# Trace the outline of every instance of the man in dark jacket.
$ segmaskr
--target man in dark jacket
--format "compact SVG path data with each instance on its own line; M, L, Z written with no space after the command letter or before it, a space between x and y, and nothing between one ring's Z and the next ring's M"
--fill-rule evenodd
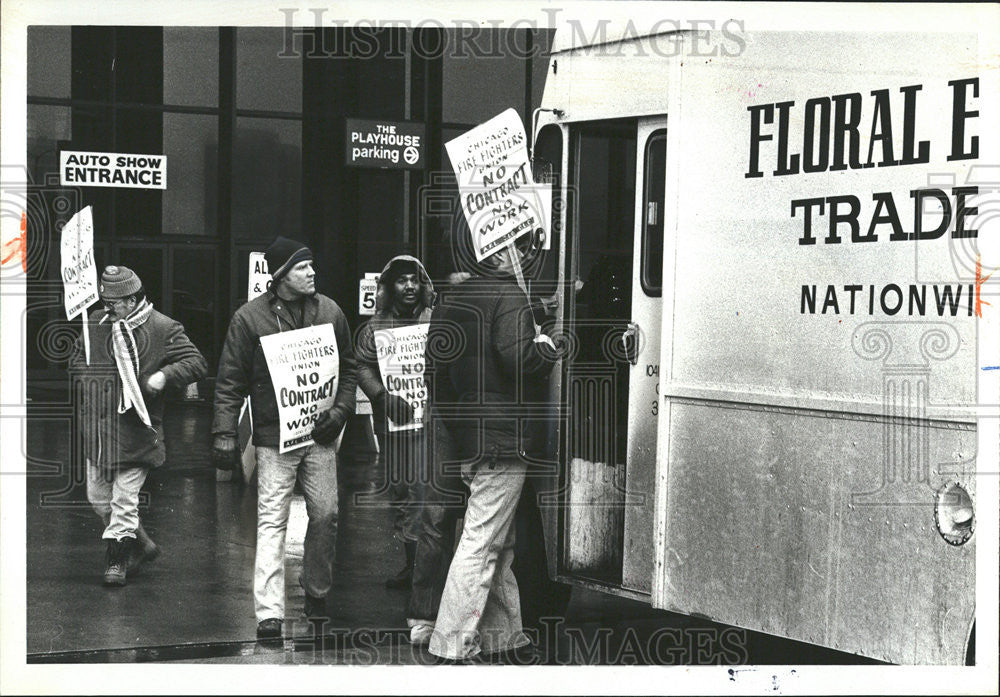
M285 613L284 546L292 492L297 477L302 486L309 520L305 540L301 584L305 591L305 616L318 621L326 616L326 596L331 586L338 511L335 443L354 408L357 377L350 330L343 312L333 300L316 292L311 250L301 243L279 236L264 253L273 278L267 293L240 307L231 321L220 360L215 390L213 459L220 468L236 467L239 459L236 439L238 416L245 396L250 395L258 482L258 521L254 584L255 609L258 638L279 638ZM313 443L284 453L279 453L279 411L260 337L328 323L333 325L339 361L337 389L332 408L320 414L312 431Z
M376 332L406 327L429 321L434 298L433 284L421 262L413 256L398 255L386 264L379 277L375 314L360 330L357 343L358 375L359 386L372 402L375 428L380 440L380 466L385 475L385 485L396 513L394 522L395 532L404 545L405 563L398 573L385 582L388 588L410 588L419 521L420 506L417 482L424 474L425 440L422 426L407 430L394 431L391 424L406 426L413 421L413 408L408 401L386 389L378 360Z
M537 332L527 297L511 276L522 255L513 245L493 254L488 276L474 277L453 287L453 292L441 299L441 313L433 317L428 342L428 355L440 352L438 332L446 329L462 339L451 356L433 361L433 408L439 413L454 441L455 455L460 460L461 474L470 489L462 536L450 566L428 651L444 659L463 660L479 654L508 650L529 643L522 630L518 587L511 569L514 551L514 516L525 479L530 454L543 448L537 440L544 435L532 414L545 404L530 404L531 395L538 395L557 359L551 340Z
M140 278L125 266L107 266L102 274L98 291L106 309L93 311L88 322L92 355L87 365L81 340L77 340L69 365L74 377L74 396L87 466L87 497L105 525L106 554L105 585L122 587L126 582L126 571L155 558L160 552L143 528L138 514L139 492L151 468L160 466L165 460L164 432L162 425L164 389L168 386L183 387L204 376L208 367L203 357L186 335L182 325L155 310L145 296Z

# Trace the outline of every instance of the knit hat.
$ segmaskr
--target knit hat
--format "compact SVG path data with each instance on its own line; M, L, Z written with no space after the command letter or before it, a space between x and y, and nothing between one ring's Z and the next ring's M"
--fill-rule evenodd
M141 280L132 270L124 266L108 265L102 272L99 288L99 294L102 299L120 299L134 294L142 288Z
M300 262L313 259L312 251L302 243L279 235L265 251L265 258L272 278L275 283L282 277L294 266Z

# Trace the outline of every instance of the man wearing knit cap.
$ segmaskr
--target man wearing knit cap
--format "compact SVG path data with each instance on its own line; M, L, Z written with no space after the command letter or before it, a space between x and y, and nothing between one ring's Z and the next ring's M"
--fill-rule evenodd
M75 381L74 393L87 471L87 496L105 526L102 537L106 542L105 585L125 586L127 573L158 556L160 550L145 531L138 515L139 491L150 469L162 465L165 459L164 434L162 423L164 390L168 385L181 388L204 376L208 367L203 357L186 335L182 325L155 310L145 296L140 278L125 266L107 266L102 273L98 292L105 308L92 312L87 326L90 333L91 359L87 365L81 340L77 340L69 365Z
M338 505L335 442L354 409L357 378L350 330L344 313L333 300L316 292L312 251L300 242L278 236L264 253L272 278L266 293L238 308L231 321L220 360L216 383L213 427L213 459L219 469L238 467L237 424L244 398L250 396L258 482L258 515L254 581L254 595L258 639L280 638L285 612L284 548L291 498L296 479L302 484L308 518L300 583L305 591L305 618L320 622L327 617L326 597L332 583L332 569L336 540ZM333 326L339 360L337 391L332 408L320 415L312 432L313 444L280 454L279 449L280 426L278 408L260 337L328 323Z

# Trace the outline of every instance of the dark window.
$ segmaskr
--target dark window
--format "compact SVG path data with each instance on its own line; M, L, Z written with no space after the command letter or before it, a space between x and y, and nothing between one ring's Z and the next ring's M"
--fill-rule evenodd
M280 27L246 27L237 29L236 105L239 109L302 113L302 87L303 65L301 55L292 56L280 55L285 47L285 29Z
M114 188L115 204L114 212L115 224L115 236L120 237L145 237L156 236L161 233L163 191L158 189L136 189ZM163 114L157 111L138 109L117 109L116 114L115 133L116 139L115 152L142 154L163 154ZM171 155L166 152L169 169L171 165ZM170 181L168 171L168 187Z
M58 183L58 165L59 151L63 145L68 145L72 138L72 118L71 111L68 107L28 104L27 109L27 142L28 168L31 184L44 185L50 181Z
M30 26L28 30L27 53L27 93L36 96L59 98L69 98L71 94L71 57L72 37L71 28L67 26Z
M219 31L215 28L181 27L163 28L163 100L164 104L216 107L219 101Z
M301 229L302 152L302 122L297 120L239 117L237 121L233 167L234 172L253 172L255 176L237 176L233 178L232 219L234 237L241 240L252 239L267 243L278 234L294 237Z
M532 154L532 163L533 177L536 183L551 186L552 206L548 230L551 240L548 250L545 254L540 278L554 281L557 277L558 253L562 231L560 225L560 212L563 207L563 195L561 178L563 154L563 132L558 126L550 125L540 129Z
M162 192L162 233L198 236L215 236L217 232L218 172L218 121L215 115L167 113L163 115L163 152L168 153L167 168L167 189Z
M117 29L115 33L115 59L112 65L116 101L159 105L163 103L163 29L159 27L128 27Z
M204 355L210 366L216 366L218 359L215 334L216 314L219 308L217 284L206 284L205 279L218 277L219 272L215 247L208 244L174 247L171 272L172 288L172 317L182 324L191 340Z
M525 67L523 61L503 60L499 57L518 50L524 54L524 31L484 29L471 36L460 37L455 31L448 34L449 50L445 51L442 61L443 80L442 87L442 114L444 122L479 124L497 115L507 107L514 107L524 121ZM481 94L484 89L489 89L490 99L478 99L474 95ZM483 56L474 61L471 56ZM432 46L428 40L427 49Z
M666 129L660 129L651 134L646 144L644 159L644 204L642 213L645 217L643 227L641 269L641 285L646 295L659 298L662 291L665 181Z
M614 267L617 271L612 275L620 278L620 284L631 283L632 243L634 232L636 138L634 121L621 124L611 123L584 127L578 132L575 168L576 225L578 252L578 279L585 281L593 274L603 277ZM615 288L614 297L620 300L623 308L631 305L631 295L621 286ZM615 311L616 316L628 318L628 312Z

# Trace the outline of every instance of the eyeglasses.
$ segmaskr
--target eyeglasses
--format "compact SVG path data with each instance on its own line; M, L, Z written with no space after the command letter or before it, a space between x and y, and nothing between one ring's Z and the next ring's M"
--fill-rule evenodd
M122 299L102 299L102 302L105 307L109 309L114 309L119 303L123 303L126 301Z

